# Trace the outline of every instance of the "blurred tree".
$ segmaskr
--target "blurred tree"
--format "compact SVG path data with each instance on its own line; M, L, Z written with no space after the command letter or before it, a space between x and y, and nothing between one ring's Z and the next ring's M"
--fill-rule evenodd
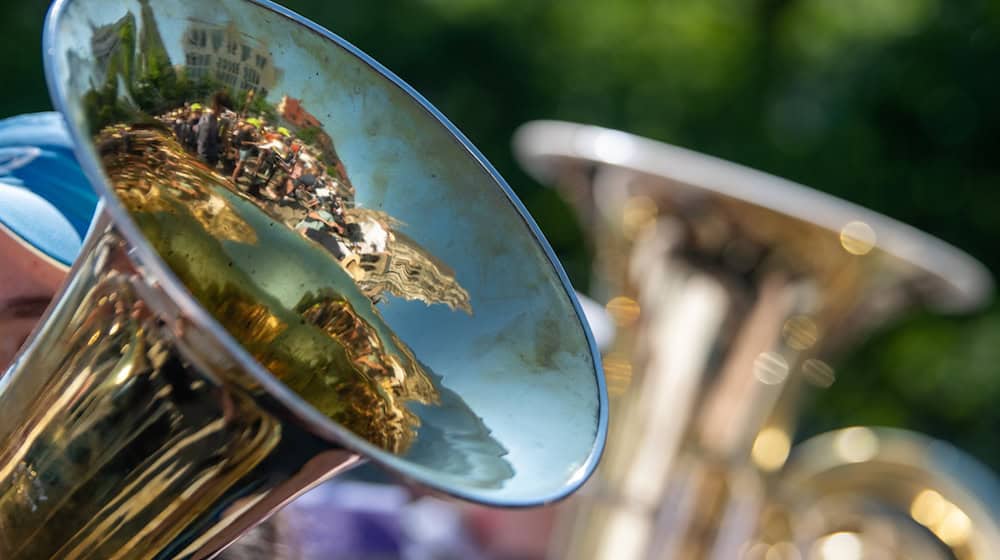
M990 0L708 0L630 1L444 0L349 2L342 0L286 0L284 4L347 38L408 81L455 122L501 171L534 214L577 285L585 288L590 270L580 227L558 196L528 179L513 162L508 143L515 126L534 118L556 118L608 126L679 144L781 175L880 211L954 243L1000 273L1000 254L992 246L1000 237L1000 161L995 154L1000 118L995 102L1000 76L991 70L1000 56L1000 3ZM913 427L953 441L1000 469L1000 448L992 444L1000 413L991 406L1000 389L1000 306L963 320L921 316L877 336L839 370L837 383L815 401L804 434L861 421ZM7 39L4 72L18 84L0 91L0 107L5 115L47 108L40 57L22 55L38 44L44 7L38 2L9 3L0 27Z

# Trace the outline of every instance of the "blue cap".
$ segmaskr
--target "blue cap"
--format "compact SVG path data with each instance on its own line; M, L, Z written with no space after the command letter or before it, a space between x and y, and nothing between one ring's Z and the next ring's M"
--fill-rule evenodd
M0 224L40 252L65 265L70 265L75 259L94 214L98 199L84 175L74 156L72 143L62 118L58 113L36 113L17 116L0 121Z

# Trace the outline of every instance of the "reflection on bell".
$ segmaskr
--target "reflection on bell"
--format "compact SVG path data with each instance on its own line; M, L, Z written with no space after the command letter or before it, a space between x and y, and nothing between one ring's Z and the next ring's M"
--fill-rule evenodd
M993 283L982 265L955 248L886 217L782 179L707 156L621 132L566 122L529 122L516 133L513 146L523 167L542 182L559 187L592 229L597 297L612 297L620 317L624 302L635 302L635 311L621 321L605 360L615 404L607 454L593 481L562 509L562 541L554 546L553 558L798 558L817 560L832 558L990 558L1000 547L1000 514L995 509L997 481L966 459L953 464L928 460L932 443L913 433L855 426L793 446L800 412L812 388L827 388L837 381L833 360L861 341L870 331L916 305L950 313L975 309L989 297ZM954 515L931 519L926 497L915 507L917 492L930 487L956 507ZM620 510L631 518L628 544L618 544ZM613 364L629 364L628 384L613 384Z
M539 232L498 177L457 132L396 78L336 36L273 4L233 0L208 4L189 0L60 0L52 7L46 29L46 71L54 102L69 125L82 168L105 202L58 301L0 384L0 520L0 557L63 558L208 558L302 492L366 458L451 495L499 506L530 505L561 499L588 478L602 449L606 418L606 398L595 349L570 288Z

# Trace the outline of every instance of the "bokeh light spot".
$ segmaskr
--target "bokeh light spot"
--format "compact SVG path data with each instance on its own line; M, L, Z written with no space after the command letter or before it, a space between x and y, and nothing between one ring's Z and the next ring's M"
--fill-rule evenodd
M873 249L876 243L877 239L875 231L867 223L859 221L852 221L845 225L840 232L840 239L842 247L849 253L856 255L866 255Z
M774 352L763 352L757 356L754 362L753 369L755 377L761 382L767 385L776 385L784 382L788 375L789 369L789 365L783 356Z

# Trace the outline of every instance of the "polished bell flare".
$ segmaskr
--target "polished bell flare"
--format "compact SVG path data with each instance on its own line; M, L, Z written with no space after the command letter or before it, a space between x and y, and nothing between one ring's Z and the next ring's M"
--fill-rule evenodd
M525 506L559 500L584 482L597 462L606 429L606 396L594 345L570 286L537 228L497 174L459 132L413 90L344 40L274 4L261 1L136 0L58 0L50 10L44 38L46 71L54 103L69 125L79 163L104 201L61 295L0 381L0 558L209 558L283 505L325 479L367 459L447 494L497 506Z

